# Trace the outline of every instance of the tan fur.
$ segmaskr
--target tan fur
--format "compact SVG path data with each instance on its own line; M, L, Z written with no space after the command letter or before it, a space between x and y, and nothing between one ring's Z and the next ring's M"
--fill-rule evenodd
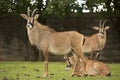
M85 36L85 40L83 46L83 52L90 53L91 53L91 59L98 59L101 52L104 48L106 43L106 29L107 31L106 26L105 28L103 24L101 27L101 23L99 27L95 27L93 28L99 31L99 32L95 34L94 34L91 36ZM99 53L96 53L96 57L94 57L94 53L97 52ZM104 21L104 23L105 23L105 22ZM107 25L107 27L108 27L108 26ZM103 33L103 34L102 35L102 33Z
M77 74L75 75L82 76L86 75L90 76L94 76L98 75L103 76L110 76L111 72L109 67L105 64L104 63L93 60L87 60L86 65L83 61L82 63L82 60L79 60L79 68L78 66L76 72L77 70ZM69 57L68 61L69 59L69 64L71 64L71 67L74 67L74 63L75 61L73 55L72 57Z
M83 35L75 31L69 31L61 32L57 32L53 29L47 26L43 25L37 21L38 15L37 13L35 16L36 17L30 16L28 16L24 14L21 14L22 17L27 20L27 26L26 24L27 29L28 37L31 44L36 46L40 51L42 51L45 57L45 77L48 76L48 53L52 53L56 55L65 55L72 51L73 50L75 54L79 57L81 57L85 62L86 57L86 55L85 57L82 51L82 49L83 37L84 39ZM73 76L77 65L77 60L76 60L74 69L72 74Z

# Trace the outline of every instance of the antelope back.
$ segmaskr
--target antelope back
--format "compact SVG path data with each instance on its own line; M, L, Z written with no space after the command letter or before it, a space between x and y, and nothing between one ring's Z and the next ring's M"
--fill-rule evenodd
M106 76L110 76L111 71L110 70L109 66L108 66L104 63L92 60L89 60L87 64L86 70L88 73L88 75L97 75Z
M111 27L103 25L105 24L107 20L103 21L103 24L101 19L100 22L99 26L97 26L93 27L93 29L98 31L98 35L101 37L104 37L105 33L106 35L106 30L107 30Z

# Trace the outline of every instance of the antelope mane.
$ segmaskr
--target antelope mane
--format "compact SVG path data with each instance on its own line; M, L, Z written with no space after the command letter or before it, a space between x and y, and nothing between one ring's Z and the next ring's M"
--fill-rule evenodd
M42 24L37 21L35 21L35 26L36 26L38 30L48 31L50 32L54 32L56 31L52 28Z

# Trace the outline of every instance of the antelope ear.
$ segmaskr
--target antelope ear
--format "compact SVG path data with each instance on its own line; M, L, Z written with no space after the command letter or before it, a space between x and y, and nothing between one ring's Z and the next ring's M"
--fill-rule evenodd
M34 16L34 20L35 18L36 20L39 18L39 14L37 14Z
M28 16L25 14L19 14L26 20L27 20Z
M99 30L99 27L93 27L94 30Z
M106 30L110 29L110 27L108 26L106 26L105 29Z

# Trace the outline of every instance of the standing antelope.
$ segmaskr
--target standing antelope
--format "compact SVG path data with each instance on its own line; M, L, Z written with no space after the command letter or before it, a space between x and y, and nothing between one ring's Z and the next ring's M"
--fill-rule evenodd
M98 33L94 34L91 36L85 36L84 41L83 48L83 52L88 52L86 53L90 52L91 54L91 59L94 59L94 55L96 51L97 52L96 55L95 59L98 59L100 55L100 54L105 46L106 42L106 30L110 29L109 28L109 26L105 26L104 28L104 25L106 21L106 19L103 23L102 25L101 23L101 19L100 22L99 27L95 26L97 27L93 27L93 29L98 31Z
M108 66L104 63L93 60L88 60L87 59L86 64L80 59L79 60L79 67L78 65L76 72L77 70L76 74L77 73L76 75L81 76L86 76L84 75L90 76L94 76L98 75L103 76L110 76L111 74L111 72L109 66ZM73 57L68 57L67 61L67 65L70 65L70 67L74 67L75 57L76 56L71 56Z
M26 20L27 20L27 25L26 25L28 37L31 44L32 45L34 45L44 54L45 58L45 75L43 76L47 77L48 75L48 53L52 53L56 55L65 55L72 51L74 51L74 53L84 61L86 60L86 55L85 57L82 51L82 45L84 37L83 35L75 31L58 32L55 31L47 26L43 25L37 21L37 20L39 16L39 14L35 14L35 13L37 10L38 9L34 9L31 16L30 15L30 11L31 11L29 7L28 6L28 11L27 9L28 15L24 14L21 14L22 17ZM75 62L75 66L72 73L72 77L75 73L76 68L78 61L77 63L77 59Z
M100 22L99 27L95 26L97 27L93 27L93 29L98 31L98 33L94 34L91 36L85 36L84 39L83 43L82 47L83 45L82 49L84 53L90 53L91 55L91 59L98 59L100 55L100 54L105 46L106 42L106 30L110 29L109 28L109 26L105 26L104 28L104 25L106 21L106 19L103 23L102 25L101 21L100 19ZM65 70L69 69L69 65L67 65L65 69ZM67 55L66 54L64 58L67 59ZM96 52L96 56L94 56L95 54Z

